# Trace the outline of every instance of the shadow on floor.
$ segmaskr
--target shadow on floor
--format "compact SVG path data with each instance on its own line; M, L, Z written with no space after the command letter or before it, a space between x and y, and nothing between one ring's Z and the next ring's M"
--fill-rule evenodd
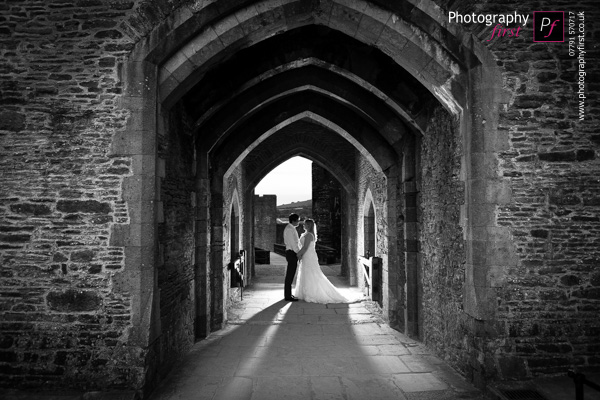
M150 400L203 399L217 400L246 399L250 400L335 399L483 399L483 395L420 344L391 329L376 312L372 312L367 301L351 304L314 304L301 301L292 303L283 301L283 269L271 266L259 267L252 285L245 289L243 301L238 302L228 309L228 323L224 329L197 343L182 363L169 375L152 396ZM360 291L345 284L341 278L335 276L336 270L330 267L323 270L346 297L356 298L361 295Z

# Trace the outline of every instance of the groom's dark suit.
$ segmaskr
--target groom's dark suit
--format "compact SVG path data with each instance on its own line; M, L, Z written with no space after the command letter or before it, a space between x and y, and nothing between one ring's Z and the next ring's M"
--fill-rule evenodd
M299 251L298 238L298 234L295 227L290 223L284 228L284 240L286 247L286 253L287 267L284 285L284 298L287 300L292 298L292 292L291 288L293 280L297 270L298 262L297 252Z

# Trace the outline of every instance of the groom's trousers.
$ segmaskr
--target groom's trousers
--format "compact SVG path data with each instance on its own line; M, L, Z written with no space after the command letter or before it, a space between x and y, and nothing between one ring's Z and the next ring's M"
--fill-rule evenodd
M287 269L286 272L284 284L284 298L287 299L291 298L292 294L291 288L297 268L298 264L298 259L297 255L294 251L290 250L286 250Z

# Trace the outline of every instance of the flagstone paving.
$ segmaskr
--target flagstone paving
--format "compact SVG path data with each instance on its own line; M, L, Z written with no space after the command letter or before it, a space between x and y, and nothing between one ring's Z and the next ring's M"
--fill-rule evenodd
M365 300L358 289L350 287L337 276L339 265L321 266L327 276L348 297L361 300L351 304L314 304L301 301L291 303L283 301L284 259L271 252L272 264L256 267L257 275L243 293L243 299L232 305L227 314L228 322L224 329L197 343L189 354L163 382L152 396L150 400L227 400L358 399L442 400L461 399L486 399L482 394L424 346L389 327L383 320L374 304Z

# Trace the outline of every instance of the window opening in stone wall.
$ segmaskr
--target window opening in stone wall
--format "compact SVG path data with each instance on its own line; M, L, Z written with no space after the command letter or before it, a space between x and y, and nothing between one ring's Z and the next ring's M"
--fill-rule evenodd
M375 257L375 216L373 204L370 202L369 206L367 210L364 215L364 248L365 252L364 256L367 258L371 257Z
M255 217L254 222L255 259L265 260L269 251L284 255L286 250L283 241L283 231L288 222L288 218L291 213L297 213L302 220L312 216L312 160L299 156L295 156L283 162L269 172L255 187L254 210ZM299 228L299 234L304 230Z
M232 207L231 215L230 228L230 240L231 256L232 262L236 260L239 254L239 222L237 216L235 212L235 208Z
M311 174L312 161L300 156L295 156L280 164L272 170L259 182L255 188L255 194L260 195L277 195L277 206L292 206L296 203L303 203L311 200L312 194L312 172Z

